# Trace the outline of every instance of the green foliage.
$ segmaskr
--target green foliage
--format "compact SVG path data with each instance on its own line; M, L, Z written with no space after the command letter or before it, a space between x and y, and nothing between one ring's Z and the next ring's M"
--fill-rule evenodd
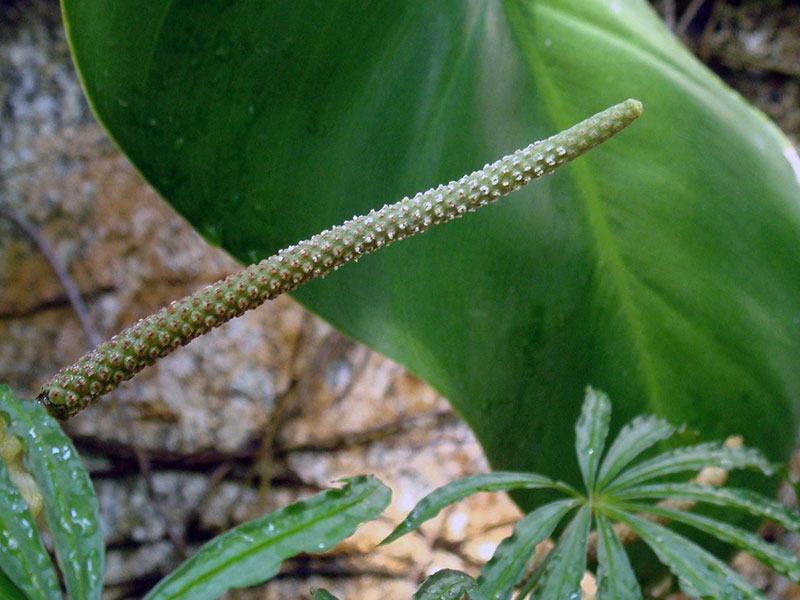
M6 422L6 433L19 437L24 450L24 465L34 478L43 498L45 519L53 540L57 560L69 594L73 599L93 600L100 599L104 569L104 551L97 500L89 478L71 441L63 432L57 422L37 402L17 399L6 385L0 387L0 415ZM14 533L17 544L27 549L26 574L18 578L19 571L8 553L0 554L0 568L31 598L60 598L60 592L50 558L39 541L39 536L33 518L17 501L11 512L8 533ZM34 585L40 589L32 596L30 587ZM4 495L14 495L7 490Z
M696 60L668 32L645 0L439 0L262 2L258 0L152 0L144 3L62 0L69 39L86 90L97 116L152 185L209 239L248 264L346 218L455 177L629 96L641 98L648 112L638 125L574 166L481 213L369 257L297 292L299 299L348 334L371 345L423 377L451 401L476 432L495 469L541 472L576 484L581 480L563 433L577 418L583 386L590 381L611 394L623 422L648 411L691 427L710 440L740 431L775 460L787 457L796 429L796 400L800 395L800 266L798 181L784 154L790 146L785 137Z
M31 600L60 600L61 592L55 570L38 532L33 526L34 519L23 497L11 479L4 462L0 459L0 532L0 566Z
M353 533L357 526L380 515L391 500L391 491L373 476L359 476L343 480L342 488L330 489L238 526L208 542L151 590L145 600L214 600L228 589L252 585L268 580L276 574L282 561L303 552L323 552ZM54 419L37 402L17 399L6 385L0 387L0 415L7 423L7 435L15 435L21 440L25 455L25 466L32 474L44 500L44 512L69 597L73 600L95 600L101 596L104 561L104 549L99 524L97 498L75 448ZM8 476L4 460L0 460L0 597L4 600L60 600L62 596L53 564L42 543L36 523L19 492Z
M690 506L675 507L674 501L706 502L771 520L792 531L800 532L800 515L752 491L679 482L649 483L654 479L711 466L733 469L749 468L771 474L772 466L757 450L708 443L669 451L631 465L654 442L667 438L675 429L656 417L637 417L623 429L604 455L612 407L606 395L588 388L576 431L575 447L581 472L586 483L584 494L532 473L527 481L568 494L568 499L552 501L519 520L509 538L501 542L491 560L483 568L476 583L479 594L495 600L510 600L516 586L522 586L514 598L559 599L580 597L580 582L585 570L588 552L597 556L598 600L635 600L643 595L613 522L624 525L650 546L658 558L674 573L683 591L691 597L723 599L763 598L762 594L717 557L656 521L682 523L744 550L791 580L800 583L800 558L737 526L689 511ZM526 481L524 474L500 474L469 477L435 490L420 502L386 541L391 541L411 531L449 504L474 492L518 488ZM528 576L525 572L536 545L551 533L566 515L578 509L545 560Z
M391 491L373 476L360 476L345 480L343 488L327 490L307 500L296 502L263 517L245 523L215 538L203 546L185 562L153 588L144 600L213 600L229 589L254 585L272 578L277 572L282 561L303 552L312 553L325 551L354 532L357 526L380 515L389 503Z
M715 464L726 469L751 468L770 474L773 466L757 450L709 444L671 450L637 463L641 453L676 430L658 418L638 417L623 429L604 455L612 408L606 395L589 388L576 429L575 447L587 490L583 494L568 485L538 474L505 472L474 475L443 486L425 497L382 543L388 543L412 531L450 505L476 492L548 488L568 496L545 504L516 522L511 536L501 542L476 579L460 571L442 570L426 578L413 600L510 600L518 587L517 600L578 598L591 538L597 559L598 600L634 600L643 596L613 522L625 525L649 545L658 558L676 575L682 589L690 596L706 598L764 598L755 588L706 550L653 520L680 522L745 550L791 580L800 583L800 558L736 526L652 500L705 502L767 518L794 532L800 532L800 514L749 490L653 480ZM323 552L354 532L357 526L380 515L389 503L391 491L373 476L360 476L344 480L342 488L328 490L238 526L208 542L151 590L144 600L214 600L228 590L258 584L275 576L282 561L301 553ZM0 415L7 423L7 434L21 438L27 468L31 471L44 499L44 509L67 590L73 600L99 599L102 585L103 547L98 525L97 500L74 448L55 422L38 403L17 399L5 385L0 388ZM8 600L59 600L61 592L52 562L23 498L8 476L4 461L0 461L0 591ZM567 515L574 512L553 549L532 573L525 575L538 543L549 537ZM315 600L337 600L321 588L313 593Z

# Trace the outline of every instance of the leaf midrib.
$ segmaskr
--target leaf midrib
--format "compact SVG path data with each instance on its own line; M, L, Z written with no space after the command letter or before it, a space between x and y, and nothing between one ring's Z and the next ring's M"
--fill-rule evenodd
M371 487L348 503L337 507L327 512L281 532L259 544L252 545L245 554L250 555L259 553L268 547L276 544L287 538L324 520L345 512L356 505L367 499L380 488L373 483ZM187 586L177 590L177 595L174 594L168 597L174 598L179 597L187 591L194 588L197 584L212 578L243 558L243 554L236 554L227 560L220 563L217 567L206 570L201 576L189 582Z
M631 276L626 267L608 224L588 163L584 161L576 161L569 171L575 182L579 197L583 198L588 220L588 228L592 235L592 242L595 249L595 263L599 268L605 258L605 270L614 284L621 311L625 318L636 358L641 368L641 373L649 406L658 414L663 414L664 405L657 379L655 365L645 332L631 290ZM509 0L503 0L503 6L511 31L520 47L520 53L532 72L532 78L540 91L543 102L555 125L562 128L571 121L565 114L546 69L536 54L523 51L524 43L516 28L513 9L509 8Z

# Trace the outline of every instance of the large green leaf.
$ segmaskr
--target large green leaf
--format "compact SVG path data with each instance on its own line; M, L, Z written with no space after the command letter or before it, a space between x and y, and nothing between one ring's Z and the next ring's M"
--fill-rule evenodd
M72 50L96 114L147 179L205 235L244 261L255 260L353 215L453 178L630 96L643 100L646 114L636 126L557 174L481 212L380 252L300 290L296 297L338 327L411 368L445 394L471 424L496 468L539 471L579 481L567 433L578 414L584 386L589 382L613 396L619 423L647 411L699 429L709 439L740 432L774 458L784 457L791 446L800 387L800 212L798 176L790 164L788 140L673 40L644 0L427 0L365 1L158 0L117 2L62 0Z

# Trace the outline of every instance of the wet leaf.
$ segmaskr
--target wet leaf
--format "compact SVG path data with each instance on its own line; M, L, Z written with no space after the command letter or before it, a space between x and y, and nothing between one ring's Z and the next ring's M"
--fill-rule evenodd
M659 483L629 488L622 492L615 493L613 497L616 502L637 499L659 499L668 497L673 498L693 500L741 510L755 516L769 520L793 532L800 532L800 513L790 509L786 506L751 490L727 487L718 488L689 483Z
M345 480L345 485L339 489L329 489L306 500L299 501L259 518L246 522L214 538L158 583L146 596L144 600L214 600L229 589L250 586L266 581L277 573L282 561L301 553L315 553L325 551L353 533L357 526L380 515L389 503L391 494L388 488L373 476L359 476Z
M747 552L773 569L796 583L800 582L800 559L791 553L773 544L768 543L760 537L739 527L708 517L685 511L680 511L669 508L636 503L622 503L619 508L626 510L642 512L664 517L671 520L689 525L712 535L718 539L731 544Z
M774 472L774 467L758 449L743 447L730 447L718 442L710 442L693 446L680 447L633 466L619 475L604 488L605 492L612 493L672 474L690 471L698 471L707 466L716 466L729 470L748 468L757 469L768 476Z
M514 526L512 535L501 542L493 556L482 568L478 581L480 589L488 599L499 600L509 598L512 591L524 574L528 562L535 552L536 545L548 537L568 511L575 507L579 501L573 499L567 499L546 504L520 519Z
M587 540L591 523L591 507L587 505L581 508L562 534L547 560L541 567L543 571L538 585L531 599L542 600L581 600L581 588L580 584L586 569L586 560Z
M105 564L104 543L99 524L99 508L93 486L70 439L64 434L59 425L39 404L31 400L15 401L7 386L0 386L0 413L8 423L8 431L20 439L24 448L24 465L33 477L42 495L46 522L53 538L56 556L70 597L85 600L98 600L101 596Z
M477 584L473 578L467 574L457 570L443 569L426 578L419 590L413 596L413 600L487 600L478 588Z
M609 521L600 511L594 516L597 524L597 557L598 561L597 582L597 600L637 600L643 597L639 584L633 571L624 548Z
M611 414L611 404L607 395L588 386L586 393L581 415L576 424L575 428L576 436L575 449L584 484L587 490L593 489L606 439L608 432Z
M11 479L4 461L0 459L0 568L9 579L4 584L0 581L0 591L9 590L0 596L1 598L12 597L14 588L24 599L26 593L29 600L61 600L61 591L53 564L40 536L34 520L23 497ZM7 389L0 388L0 413L4 403L18 403Z
M766 599L761 593L723 562L693 542L665 527L624 511L614 509L607 506L603 509L609 516L631 527L649 545L660 561L666 565L678 579L680 586L684 593L691 597L723 600Z
M597 488L601 489L643 452L655 444L672 436L676 431L675 427L662 418L653 415L637 416L621 430L610 447L602 463L597 483Z
M449 483L435 490L420 500L405 519L380 544L387 544L412 531L428 520L435 517L444 508L477 492L486 491L508 491L518 489L530 489L553 488L567 493L578 494L566 485L544 476L531 473L521 473L496 471L491 473L473 475Z

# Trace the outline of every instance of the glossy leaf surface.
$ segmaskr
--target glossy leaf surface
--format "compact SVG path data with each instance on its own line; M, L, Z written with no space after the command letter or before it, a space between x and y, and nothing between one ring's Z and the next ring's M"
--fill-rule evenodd
M473 578L467 574L460 571L449 569L442 569L427 578L413 596L413 600L462 600L467 597L471 600L488 600L478 588L477 584Z
M663 453L629 468L608 484L606 491L623 489L677 473L692 471L698 471L707 466L716 466L727 470L751 468L759 470L766 475L774 474L774 466L758 449L746 447L730 447L718 442L709 442L702 444L678 448Z
M70 439L65 435L60 426L39 403L31 400L14 401L7 386L0 386L0 415L6 419L8 431L20 439L24 449L23 463L34 479L42 495L45 518L54 543L56 557L70 597L91 600L100 599L105 569L105 547L99 524L99 507L92 483Z
M13 597L14 588L21 594L23 589L29 600L61 600L61 591L53 564L40 536L33 517L22 495L12 481L4 461L0 459L0 570L0 581L7 575L9 580L0 582L0 591L4 592L0 597ZM0 388L0 413L4 404L18 402L7 388Z
M595 515L595 521L597 525L597 558L598 562L597 579L597 600L638 600L642 598L642 592L624 548L620 540L609 521L601 511Z
M794 532L800 532L800 513L790 509L785 505L750 490L726 487L722 488L709 487L691 483L665 483L645 485L628 489L623 492L614 494L614 501L622 501L634 499L651 499L672 498L693 500L699 502L704 502L727 508L738 509L760 518L770 520L784 528Z
M510 598L512 590L519 582L524 574L529 561L536 549L536 545L548 537L568 511L578 503L575 499L557 501L541 506L518 521L514 526L512 535L501 542L491 559L482 567L478 582L481 590L487 598L498 599Z
M551 488L565 491L564 485L549 478L535 473L496 472L472 475L449 483L436 489L419 501L409 514L380 544L387 544L417 528L424 522L433 518L444 508L477 492L484 491L508 491L522 489L534 489Z
M581 597L581 588L580 583L585 572L587 540L591 523L591 507L586 505L581 508L567 527L548 557L547 561L540 567L543 571L539 584L532 597L537 600L561 600Z
M350 217L451 179L630 96L643 100L646 113L637 125L569 167L486 210L371 256L299 291L296 297L336 326L411 368L448 397L472 426L496 468L544 472L578 482L567 432L578 413L584 386L590 383L615 397L621 422L647 411L696 428L711 439L742 431L773 458L785 457L792 445L800 386L800 244L800 191L787 140L673 39L644 0L408 0L368 3L352 0L279 2L166 0L122 2L62 0L70 40L87 91L98 117L148 180L211 241L248 263Z
M720 600L766 599L762 594L725 563L691 541L663 526L629 513L613 510L605 510L607 514L633 528L650 547L662 563L666 564L678 580L681 588L688 596L696 598L712 598Z
M598 477L597 487L602 488L632 461L643 452L655 444L672 436L676 431L675 427L663 419L653 415L637 416L622 428L610 447L603 460Z
M380 515L389 503L391 491L373 476L359 476L348 479L342 488L326 490L308 499L299 501L259 518L244 523L214 538L158 583L146 596L144 600L214 600L229 589L249 586L266 581L277 573L282 561L303 552L314 553L325 551L354 532L357 526Z
M774 544L769 543L759 536L735 526L705 516L668 508L635 503L619 504L622 509L639 512L645 512L691 526L710 534L718 539L731 544L745 551L768 565L774 570L796 583L800 580L800 558L788 551Z
M576 437L575 442L575 450L584 485L587 490L593 489L609 429L611 414L611 402L605 394L588 386L585 396L580 417L576 423L575 428Z

